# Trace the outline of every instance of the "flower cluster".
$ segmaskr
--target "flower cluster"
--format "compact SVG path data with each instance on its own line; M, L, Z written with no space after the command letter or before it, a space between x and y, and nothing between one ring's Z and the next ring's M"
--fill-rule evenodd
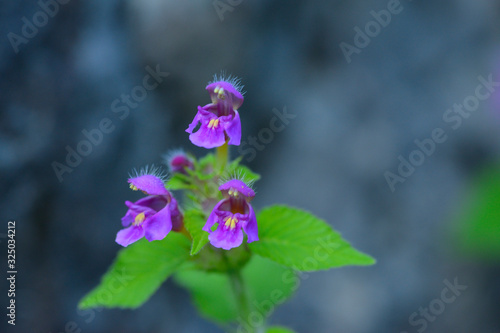
M122 249L117 259L98 285L79 302L79 308L108 307L135 308L143 304L164 281L172 276L194 296L203 295L203 304L195 303L202 314L218 323L223 322L228 331L249 330L253 332L290 331L286 329L268 329L266 317L271 313L262 313L258 323L248 323L240 320L259 310L259 294L254 286L277 288L283 296L279 303L284 302L295 290L282 277L282 272L290 273L292 278L301 273L349 265L369 265L375 263L374 259L356 250L324 221L306 211L285 205L274 205L263 209L257 217L252 204L256 194L251 185L261 177L240 163L242 158L230 159L230 145L239 145L241 140L241 127L239 109L244 101L239 80L217 78L206 87L212 102L200 108L187 130L191 142L197 146L217 149L198 159L182 150L173 150L162 158L168 168L169 177L158 168L146 168L130 176L128 182L131 189L146 195L138 194L138 200L125 202L128 209L122 220L123 228L116 236L116 242L125 247L133 244L130 248ZM108 292L114 277L128 267L139 273L130 275L132 283L125 285L111 297L102 298L103 293ZM307 261L317 256L318 244L329 246L319 260ZM173 191L183 191L182 205L173 197ZM231 314L227 314L227 302L220 301L221 297L233 301ZM225 288L216 288L217 281L223 282ZM159 241L152 244L146 241Z
M147 196L134 202L125 201L128 210L122 219L122 223L125 228L119 231L116 237L116 242L125 247L144 237L149 241L164 239L170 231L184 231L183 216L178 207L177 201L167 189L164 178L157 169L143 171L128 180L131 189L143 191ZM209 148L219 147L225 145L239 145L241 140L241 124L239 114L237 110L243 103L243 97L239 80L233 78L225 79L217 78L206 87L211 97L211 103L198 108L198 112L186 131L190 133L189 137L192 143L200 147ZM256 216L250 202L256 194L244 181L233 177L219 186L219 198L223 198L212 209L204 226L202 230L209 233L208 239L213 246L227 250L241 245L246 233L248 243L259 240ZM177 150L166 156L165 161L171 173L183 175L187 180L195 171L195 161L181 150Z

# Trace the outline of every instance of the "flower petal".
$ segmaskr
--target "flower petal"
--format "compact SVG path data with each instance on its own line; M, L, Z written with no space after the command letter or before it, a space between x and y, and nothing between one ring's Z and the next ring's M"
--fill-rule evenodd
M134 220L136 216L138 213L136 212L132 209L130 207L134 205L135 204L129 201L125 201L125 203L129 208L127 211L125 215L125 216L122 217L121 222L122 220L122 225L125 227L129 226Z
M228 197L228 191L231 189L238 191L240 193L245 196L247 201L251 201L255 195L255 193L250 187L246 185L246 183L238 179L232 179L219 186L219 190L222 192L225 197Z
M206 90L210 93L212 99L215 99L217 95L214 91L217 87L223 88L226 93L226 98L228 103L235 109L239 108L243 102L243 96L236 86L229 82L223 80L221 81L217 81L210 84L206 86Z
M198 110L198 112L195 116L192 122L185 131L191 134L201 120L202 119L202 115Z
M212 233L212 231L211 229L214 224L217 223L219 218L217 214L221 205L225 203L228 200L226 199L219 201L214 207L212 210L212 211L208 218L206 223L202 229L203 230L207 232Z
M136 205L149 208L157 212L164 208L166 204L167 204L169 200L169 196L167 195L152 195L140 199L133 204Z
M240 226L237 226L232 230L224 228L224 223L219 223L217 230L209 235L209 240L214 247L221 248L228 250L232 248L237 247L241 245L243 240L243 232Z
M154 175L147 174L136 177L131 178L127 181L138 189L145 192L150 195L165 195L169 194L162 180L158 177Z
M116 239L115 241L119 244L125 247L135 242L143 237L145 233L143 228L140 226L131 226L131 227L124 229L120 230L117 234Z
M229 139L228 144L233 145L240 145L242 132L241 129L241 123L240 119L239 114L235 109L234 111L235 115L234 116L231 120L224 123L224 127L227 135L228 135Z
M217 116L204 118L198 131L189 135L189 138L192 143L200 147L203 147L208 149L221 146L225 143L224 126L220 123L216 126L209 128L209 124L211 119L217 119Z
M148 241L159 240L165 238L172 228L172 224L169 203L164 208L157 213L146 220L142 225L145 231L145 237Z
M145 213L146 216L150 216L155 214L155 213L163 208L168 200L166 196L149 196L139 200L134 203L127 201L125 203L129 208L126 214L122 219L122 225L125 227L129 226L134 221L136 216L141 213ZM148 207L149 204L152 207Z
M247 241L248 243L259 240L258 235L258 227L255 213L251 205L247 203L247 205L249 209L248 217L248 221L247 223L243 225L243 229L247 235Z
M183 225L183 216L179 210L178 207L177 201L172 197L169 205L170 213L171 218L172 228L174 231L178 231L182 229Z

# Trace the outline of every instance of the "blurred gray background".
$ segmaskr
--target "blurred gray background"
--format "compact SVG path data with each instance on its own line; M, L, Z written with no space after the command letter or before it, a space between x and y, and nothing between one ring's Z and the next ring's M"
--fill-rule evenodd
M445 279L468 287L425 327L426 332L500 332L499 265L466 259L456 253L451 238L455 215L460 214L471 178L485 165L500 160L500 94L482 102L455 130L442 118L447 110L474 93L481 77L500 79L500 1L450 1L401 0L398 14L349 59L342 53L341 43L355 44L356 26L363 30L375 18L370 12L386 9L391 1L255 1L73 0L47 8L53 15L41 15L43 1L1 1L0 8L3 40L0 46L0 185L1 249L5 258L7 220L17 221L17 325L12 332L223 332L216 325L199 318L186 292L169 280L143 307L134 311L109 310L80 312L75 308L79 299L97 283L120 247L113 241L126 208L122 202L132 197L125 180L132 169L161 161L160 155L179 146L201 157L207 151L193 146L184 131L195 115L196 107L210 102L204 85L222 70L240 77L247 93L240 113L245 143L270 126L274 108L296 116L284 128L256 150L255 158L245 154L246 163L261 175L254 204L257 209L272 203L285 203L308 209L326 220L357 248L376 257L379 263L371 267L349 267L307 275L295 296L275 311L270 322L286 325L300 332L415 332L424 325L410 325L409 317L441 296ZM384 175L387 171L397 174L400 155L406 158L417 148L413 140L429 138L435 128L442 128L448 138L402 183L398 182L392 192ZM114 127L75 167L58 178L52 162L65 163L68 146L73 149L106 117ZM139 90L148 67L170 73L159 85L128 107L128 114L111 107L114 101ZM2 307L7 306L6 281L2 279ZM39 24L36 29L23 28L26 22ZM244 152L232 147L233 157ZM7 327L4 313L0 327Z

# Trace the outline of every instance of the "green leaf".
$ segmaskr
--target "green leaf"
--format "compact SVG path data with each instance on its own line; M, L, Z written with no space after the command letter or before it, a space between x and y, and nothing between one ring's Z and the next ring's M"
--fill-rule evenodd
M295 332L287 328L279 326L274 326L267 329L266 333L293 333Z
M184 215L184 223L186 228L191 235L193 239L190 255L194 255L198 253L208 241L208 233L202 230L207 220L202 212L195 209L191 209L186 211Z
M305 211L281 205L276 205L263 209L257 217L260 240L249 244L250 249L255 253L273 260L278 263L302 271L312 271L328 269L348 265L370 265L376 263L373 258L356 250L347 242L324 221Z
M500 168L497 167L486 170L477 177L471 190L468 201L460 215L459 222L459 230L458 239L463 251L469 254L482 259L498 261L500 258Z
M190 177L180 173L176 173L167 181L166 186L166 188L170 190L178 190L189 189L193 189L194 187L191 183Z
M251 312L256 311L264 317L272 312L276 306L282 303L289 298L298 286L298 279L293 271L264 258L254 255L242 270L242 278L245 285ZM236 299L232 290L228 275L223 273L209 273L199 270L178 271L173 278L190 291L195 304L203 315L217 322L225 323L239 321L243 325L249 322L247 318L238 318Z
M101 307L135 308L143 304L176 269L185 262L189 255L189 241L184 235L172 232L163 240L148 242L145 238L123 249L119 252L116 260L101 280L100 284L85 296L80 302L78 306L82 309Z

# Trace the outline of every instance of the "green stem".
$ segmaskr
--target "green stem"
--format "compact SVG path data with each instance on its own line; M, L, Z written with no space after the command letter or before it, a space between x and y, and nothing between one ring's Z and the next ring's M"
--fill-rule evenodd
M242 278L240 270L232 270L228 272L232 290L235 296L237 303L239 317L244 321L248 320L248 316L250 313L248 300L243 279Z
M223 250L222 254L222 258L226 265L228 269L227 273L230 281L231 288L235 298L237 305L237 311L239 320L239 324L246 322L250 313L249 301L247 295L247 293L240 269L235 269L230 266L229 260L227 256L226 251ZM247 327L247 329L250 329L249 333L257 332L257 329L253 327Z
M221 146L216 148L216 168L222 172L225 168L228 162L229 154L229 150L228 145L229 144L225 143Z

